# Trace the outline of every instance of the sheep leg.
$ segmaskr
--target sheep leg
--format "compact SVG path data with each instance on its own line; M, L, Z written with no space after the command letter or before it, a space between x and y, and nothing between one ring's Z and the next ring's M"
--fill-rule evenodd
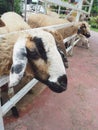
M69 51L69 55L72 56L73 56L74 45L72 44L75 42L75 38L74 38L72 39L71 39L70 43L72 47L73 48Z
M17 109L16 106L14 106L11 108L13 116L15 117L19 117L19 114ZM14 95L14 91L13 87L9 87L8 90L9 101Z

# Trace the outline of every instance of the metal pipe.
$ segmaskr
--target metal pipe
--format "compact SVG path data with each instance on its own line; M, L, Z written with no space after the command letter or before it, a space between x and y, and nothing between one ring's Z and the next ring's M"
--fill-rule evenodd
M4 126L2 114L1 101L0 102L0 130L4 130Z
M31 87L34 87L35 84L38 83L38 80L34 79L32 80L26 85L18 92L8 101L7 100L7 104L6 102L1 108L2 108L2 117L14 106L15 106L18 101L25 95L29 92L27 91L31 91L29 90L33 88Z
M24 15L24 19L26 22L26 17L27 5L27 0L25 0L25 7L24 11L25 11Z

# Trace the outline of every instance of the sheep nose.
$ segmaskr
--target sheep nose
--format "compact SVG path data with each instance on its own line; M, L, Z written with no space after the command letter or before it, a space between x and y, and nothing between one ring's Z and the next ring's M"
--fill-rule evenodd
M86 36L88 38L91 36L90 33L87 33Z
M62 89L63 88L65 91L67 88L67 77L68 76L65 75L61 76L58 80L58 81Z
M67 88L67 84L66 83L62 81L60 84L61 88L63 88L63 90L66 90Z

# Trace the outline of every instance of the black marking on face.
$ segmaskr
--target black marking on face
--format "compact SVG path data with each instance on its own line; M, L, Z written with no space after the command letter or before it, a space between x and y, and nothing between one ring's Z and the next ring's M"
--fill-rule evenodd
M87 39L88 38L90 37L90 34L91 33L87 32L87 28L85 24L81 24L83 25L79 28L77 33L80 34L84 35Z
M67 85L67 76L65 75L61 76L58 78L58 80L59 84L66 89Z
M42 59L45 59L43 60L47 62L47 57L45 49L43 43L42 39L37 37L34 37L33 40L34 41L37 48Z
M34 60L32 59L36 60L40 58L40 56L36 49L28 50L30 49L26 48L27 54L28 59Z
M90 33L86 33L85 35L87 39L88 38L91 36Z
M64 76L60 76L58 79L58 82L57 83L55 82L56 83L52 82L48 81L48 80L43 83L46 84L53 92L60 93L66 90L67 88L67 76L66 75L62 75Z
M24 66L22 65L24 64L18 64L11 67L11 73L14 73L19 74L22 70Z

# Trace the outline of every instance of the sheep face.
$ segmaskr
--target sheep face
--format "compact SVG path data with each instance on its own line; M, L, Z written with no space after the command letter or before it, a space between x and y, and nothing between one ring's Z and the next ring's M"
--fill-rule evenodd
M92 35L90 35L90 31L89 28L88 28L86 23L82 23L79 29L78 30L78 34L82 34L83 35L87 38L88 38Z
M14 47L13 58L13 63L10 75L10 80L9 87L14 86L19 83L19 82L23 76L24 73L26 68L26 65L28 62L32 71L30 72L33 73L34 77L40 81L45 84L53 91L59 93L65 91L67 87L67 78L65 68L60 54L57 49L55 41L53 37L49 32L43 31L38 31L36 32L31 34L33 35L26 38L21 39L17 41ZM21 43L18 42L22 42L24 44L19 48L16 46L20 46ZM17 48L19 49L14 49ZM18 53L18 57L17 55ZM16 60L15 58L16 56ZM13 79L14 77L14 81ZM18 58L20 59L17 59ZM16 62L17 61L19 62Z

